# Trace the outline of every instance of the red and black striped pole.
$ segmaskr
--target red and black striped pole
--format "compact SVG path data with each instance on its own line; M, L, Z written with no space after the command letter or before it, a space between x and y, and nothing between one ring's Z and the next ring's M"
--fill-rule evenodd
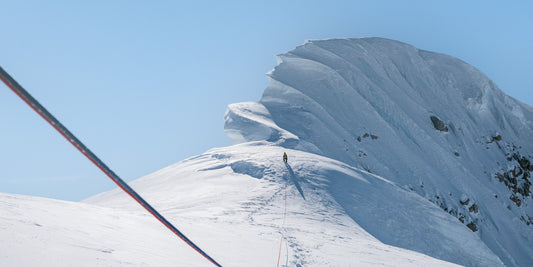
M169 229L191 247L216 266L221 266L212 258L189 239L175 227L149 204L125 182L108 167L93 153L48 111L21 86L6 72L0 66L0 79L16 94L53 127L74 146L93 163L124 191L139 203L143 207Z

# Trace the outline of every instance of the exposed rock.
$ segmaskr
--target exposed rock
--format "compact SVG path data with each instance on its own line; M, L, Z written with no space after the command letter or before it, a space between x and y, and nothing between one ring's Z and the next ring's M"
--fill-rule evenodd
M448 132L448 128L442 120L441 120L437 117L432 115L430 118L433 124L434 128L440 131L447 132Z
M469 211L471 212L478 213L478 208L477 204L474 203L473 205L469 207Z
M510 200L513 201L519 208L521 205L521 199L515 195L513 195L515 194L511 195Z
M366 138L370 137L373 140L375 140L379 138L377 135L366 133L364 133L361 139L361 136L356 137L358 138L357 139L360 143L362 140L362 138Z
M469 227L468 228L474 232L476 232L478 230L477 225L473 222L471 222L465 226Z
M515 167L512 171L511 169L511 172L513 176L513 177L517 177L521 175L522 175L523 172L521 168L519 168Z
M501 141L502 139L501 135L497 134L499 135L493 136L491 137L490 141L487 141L487 144L492 143L496 141Z
M450 214L454 216L457 216L457 211L453 208L452 207L449 211L449 215Z
M530 166L530 162L526 157L523 157L517 161L519 162L521 168L528 170Z
M533 219L529 217L529 215L524 216L526 217L522 216L521 217L520 219L524 222L529 226L529 225L533 225Z
M510 167L506 172L503 168L501 173L495 173L495 178L499 181L505 184L512 193L511 200L519 206L522 204L517 195L516 194L520 195L524 197L528 197L532 194L531 189L531 180L530 182L531 171L529 170L532 166L531 167L531 162L526 156L521 156L519 152L516 152L511 155L507 154L507 161L514 161L518 164L511 169Z

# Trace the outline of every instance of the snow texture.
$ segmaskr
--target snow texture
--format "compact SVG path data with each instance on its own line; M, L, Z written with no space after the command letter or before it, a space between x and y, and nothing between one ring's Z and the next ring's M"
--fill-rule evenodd
M290 52L278 56L279 64L268 74L270 82L260 101L231 104L225 115L225 131L235 144L229 147L215 148L129 183L134 189L212 257L225 266L272 266L276 264L282 235L281 266L452 266L456 264L471 266L533 266L533 211L529 186L533 169L533 108L505 95L493 82L473 67L453 57L421 50L400 42L378 38L310 40ZM118 188L76 203L0 193L0 266L93 266L97 265L210 266L208 262L161 225ZM282 160L283 151L290 155L287 165Z
M427 201L421 201L419 196L396 186L381 178L356 169L340 162L313 154L284 148L267 142L253 142L225 148L212 149L204 154L169 167L135 181L131 185L157 207L174 207L163 212L178 223L183 218L211 224L214 231L208 236L215 237L221 244L206 243L205 249L225 266L275 266L281 233L285 234L281 258L284 266L351 266L383 264L390 266L407 265L444 265L448 264L418 253L383 244L361 227L354 219L360 215L362 223L371 224L373 220L381 220L377 214L382 211L397 216L416 218L426 213L441 214L440 210ZM108 206L121 210L137 209L123 192L116 190L92 197L84 202ZM369 199L377 194L390 194L395 196L372 203L366 202L357 210L351 210L347 213L344 206L357 199ZM455 230L458 234L476 239L474 234L466 228L456 224L454 219L449 215L447 219L431 219ZM485 263L498 261L477 238L477 257L485 259ZM397 203L419 206L419 210L411 209L397 213ZM386 231L405 230L408 221L398 224L391 224ZM291 157L288 164L282 163L281 156L285 150ZM432 227L414 223L420 227L418 231L434 231ZM204 230L200 229L186 229L186 233ZM287 213L284 226L283 221L285 208ZM468 246L457 242L456 247ZM232 234L220 236L217 232ZM451 248L459 253L461 249ZM446 238L443 234L438 238Z
M263 142L209 150L204 154L173 165L135 181L130 184L194 241L224 266L272 266L276 264L281 233L285 235L281 257L283 266L372 266L378 264L388 266L451 266L453 265L419 253L384 244L369 234L345 212L343 206L350 199L337 199L331 196L348 188L360 188L345 193L360 194L358 198L368 198L377 193L393 194L393 202L382 201L361 207L358 212L368 220L380 218L374 209L376 205L394 217L396 203L414 203L420 210L410 209L403 216L420 217L424 212L440 213L435 207L415 194L399 188L387 181L334 160L304 152L286 149ZM96 265L211 266L208 262L173 235L121 191L117 189L93 197L81 203L76 203L24 196L0 194L0 207L3 211L0 217L0 260L3 266L92 266ZM454 228L466 236L474 236L467 230L453 225L453 218L446 218L441 224ZM478 239L480 257L490 259L490 253ZM289 164L283 164L280 155L285 151L292 155ZM403 225L390 225L389 230L400 229ZM282 223L286 211L286 223Z
M460 60L446 55L420 50L405 43L379 38L313 40L287 53L278 56L279 65L268 74L271 80L259 104L268 110L269 120L297 137L297 142L267 139L282 146L319 154L371 172L411 190L457 218L457 222L477 228L476 233L491 250L508 266L533 264L533 243L532 224L525 223L533 214L530 194L516 194L520 187L511 177L509 187L495 178L500 174L516 167L518 160L508 160L514 153L531 161L533 153L533 108L506 95L489 79L475 68ZM398 235L383 231L377 227L366 227L370 233L386 243L419 251L418 247ZM454 256L442 257L437 250L426 254L450 260ZM470 199L470 206L462 205L460 200L463 195ZM527 184L531 179L524 174L522 183ZM251 140L243 133L242 140ZM247 124L243 129L255 126Z

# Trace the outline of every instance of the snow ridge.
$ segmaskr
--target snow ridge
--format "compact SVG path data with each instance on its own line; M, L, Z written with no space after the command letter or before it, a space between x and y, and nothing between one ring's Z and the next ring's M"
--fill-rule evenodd
M129 183L139 194L224 266L273 266L277 263L280 237L283 232L281 263L285 266L439 266L529 266L533 264L533 216L531 185L533 166L533 108L506 95L489 79L475 68L453 57L421 50L401 42L379 38L353 38L349 39L311 40L289 52L278 56L279 64L268 74L270 82L260 101L230 104L225 115L225 131L234 142L233 146L212 149ZM0 193L0 266L93 266L97 265L210 266L208 262L153 219L121 190L115 189L76 203ZM288 165L281 161L284 151L289 155Z
M446 212L457 218L458 222L476 232L493 252L508 265L527 265L533 262L532 226L533 208L529 205L531 201L529 167L533 161L533 108L506 95L487 77L469 64L450 56L422 50L401 42L379 38L312 40L287 53L278 56L278 66L268 74L270 82L258 104L268 109L270 122L296 136L293 142L269 139L285 147L320 154L387 178L429 200ZM387 242L384 236L381 240L393 245L416 249L406 244ZM466 196L470 204L461 204L461 196ZM377 230L369 232L375 236L383 233ZM242 140L251 140L244 134ZM254 127L247 124L242 129Z
M201 244L225 265L236 265L240 266L259 265L269 266L277 260L280 232L284 214L284 191L287 191L287 212L284 230L284 246L282 256L288 266L313 266L336 265L340 266L384 264L390 266L444 264L431 258L417 259L416 253L383 244L366 231L382 226L381 232L397 232L399 238L414 244L422 251L429 243L440 256L469 265L503 265L474 233L456 223L456 220L416 194L401 188L387 180L334 160L298 150L285 149L268 141L246 143L225 148L213 149L199 156L171 166L133 182L132 187L143 192L144 197L156 206L173 206L165 215L170 218L203 221L215 220L214 230L224 232L228 231L248 241L235 242L229 250L223 246L212 249L213 244ZM84 202L109 206L123 210L135 208L120 191L115 190L92 197ZM284 151L291 155L287 166L280 160ZM230 257L237 251L250 255L236 260ZM195 238L195 229L186 229ZM410 231L416 232L419 237L414 238ZM445 240L434 245L433 240ZM434 227L436 223L441 227Z

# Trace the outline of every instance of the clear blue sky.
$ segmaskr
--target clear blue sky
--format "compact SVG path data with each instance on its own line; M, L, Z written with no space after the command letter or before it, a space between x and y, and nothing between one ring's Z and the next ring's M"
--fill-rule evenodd
M0 64L120 176L127 182L212 148L230 145L230 141L223 133L223 115L229 103L259 100L268 82L265 74L276 65L275 55L288 51L310 39L375 36L399 40L423 49L449 54L472 64L492 79L505 93L533 106L533 84L531 63L533 59L533 5L524 1L352 1L232 1L127 1L2 1L0 12ZM5 85L0 85L0 192L41 196L76 201L115 187L113 183L20 100Z

